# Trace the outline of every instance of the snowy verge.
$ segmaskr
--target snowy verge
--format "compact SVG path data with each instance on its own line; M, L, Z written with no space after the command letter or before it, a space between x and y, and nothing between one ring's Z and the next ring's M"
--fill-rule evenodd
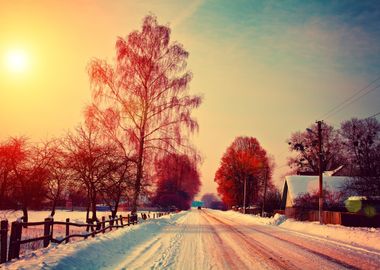
M152 219L136 225L116 230L86 240L65 244L57 245L52 245L44 249L34 251L22 257L18 260L15 260L2 265L3 269L114 269L118 262L124 259L125 255L138 245L152 238L161 232L164 227L179 222L187 212L177 214L164 216L158 219Z
M380 250L380 229L376 228L350 227L329 224L323 225L319 224L319 222L296 221L292 219L287 219L286 216L277 214L273 217L269 218L265 218L253 215L247 215L234 211L227 211L225 212L208 210L216 214L230 219L236 221L248 224L269 225L277 226L280 228L309 235L321 237L327 239L339 241L351 245L364 247L372 249Z

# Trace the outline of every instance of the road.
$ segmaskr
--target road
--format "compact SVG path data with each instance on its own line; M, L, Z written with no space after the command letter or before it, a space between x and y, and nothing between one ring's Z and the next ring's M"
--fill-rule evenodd
M72 269L165 269L195 270L220 269L358 269L380 269L380 251L366 247L355 246L332 240L289 230L276 226L252 223L252 219L245 219L238 215L232 215L228 212L194 209L156 219L152 219L137 225L118 230L93 238L36 251L16 261L0 266L5 269L22 269L26 270L45 269L67 270Z
M175 225L166 227L157 239L151 241L131 257L124 260L124 264L119 265L118 269L243 269L379 269L380 263L380 253L329 240L290 231L267 225L246 225L221 215L214 211L202 210L192 210L182 221Z

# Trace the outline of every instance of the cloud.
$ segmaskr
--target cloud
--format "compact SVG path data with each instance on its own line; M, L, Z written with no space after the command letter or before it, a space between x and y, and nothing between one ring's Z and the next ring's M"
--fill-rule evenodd
M192 17L195 12L200 8L203 3L203 0L194 0L186 7L181 10L178 14L172 21L171 23L173 27L175 27L179 25L185 21L189 18Z

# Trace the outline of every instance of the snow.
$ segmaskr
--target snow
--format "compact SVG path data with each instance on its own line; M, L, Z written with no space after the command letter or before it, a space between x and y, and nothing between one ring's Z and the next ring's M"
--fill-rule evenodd
M245 269L249 268L253 269L272 268L289 268L293 265L298 267L307 262L319 264L327 269L342 269L334 260L327 260L320 262L321 258L315 253L322 252L329 252L328 256L337 250L335 256L350 256L355 259L352 263L359 259L354 256L372 256L367 268L372 270L380 255L380 230L372 228L350 228L337 225L321 225L315 222L300 222L289 219L282 215L277 215L271 218L263 218L251 215L244 215L235 211L199 210L194 209L176 214L172 214L156 219L146 220L139 224L99 235L94 238L60 245L52 245L47 248L34 251L22 256L20 260L15 260L1 266L5 269ZM296 246L289 243L293 240L298 241ZM287 261L281 260L282 256L288 257ZM275 243L276 238L283 239ZM316 246L310 247L311 243ZM315 249L310 253L311 248Z
M71 222L80 223L84 223L86 219L86 211L79 211L61 210L57 210L54 216L54 220L59 221L65 221L69 217ZM38 211L28 210L28 216L29 222L45 221L43 219L50 217L51 211ZM2 210L0 213L0 220L8 219L9 223L18 219L23 216L22 211L12 211ZM108 217L110 214L110 212L102 211L97 211L98 218L101 218L103 216ZM131 212L118 212L118 216L119 215L127 216ZM90 215L91 217L91 212Z
M287 219L285 215L276 214L273 218L265 218L253 215L247 215L234 211L227 211L225 212L215 212L219 215L226 217L233 220L239 220L245 223L252 224L274 225L280 228L310 235L321 237L327 239L339 241L348 244L380 250L380 228L375 228L351 227L347 227L339 225L327 224L321 224L318 222L297 221L293 219Z
M137 254L142 252L139 248L139 244L147 241L160 232L165 227L179 220L185 213L180 214L164 216L158 219L152 219L137 225L132 225L123 229L119 229L85 240L67 244L55 245L53 244L47 248L34 251L22 256L20 260L15 260L1 266L5 269L39 269L43 268L48 269L117 269L119 264L123 261L127 253L134 250L131 254L132 258L137 250Z
M74 223L85 223L86 215L86 211L57 210L53 220L58 221L66 221L66 218L70 218L70 221ZM30 226L27 228L22 228L22 239L26 239L35 238L39 237L43 235L44 229L43 225L39 225L37 226ZM17 220L21 222L22 211L16 211L4 210L0 212L0 219L2 220L7 219L9 223ZM33 222L44 221L45 218L50 217L51 211L28 211L29 222ZM21 255L28 254L32 250L39 249L43 247L43 240L28 243L21 245L20 253ZM53 238L57 239L61 239L65 237L66 229L65 225L54 225L53 234ZM87 234L85 227L78 227L70 226L69 230L71 234ZM98 218L105 216L107 220L110 213L105 211L98 211L97 214ZM127 216L131 212L118 212L118 215ZM75 237L70 239L70 241L76 241L83 239L79 237ZM10 235L8 232L8 239Z

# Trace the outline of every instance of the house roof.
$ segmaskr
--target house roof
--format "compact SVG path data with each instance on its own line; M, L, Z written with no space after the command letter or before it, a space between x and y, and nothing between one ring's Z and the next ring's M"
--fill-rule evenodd
M286 199L286 206L293 206L295 198L304 193L311 193L315 192L319 190L319 176L294 175L295 176L286 176L285 178L283 190L283 196L288 196ZM344 186L344 184L353 179L352 177L340 176L323 176L323 189L333 192L341 191ZM287 185L287 194L284 194L286 183Z

